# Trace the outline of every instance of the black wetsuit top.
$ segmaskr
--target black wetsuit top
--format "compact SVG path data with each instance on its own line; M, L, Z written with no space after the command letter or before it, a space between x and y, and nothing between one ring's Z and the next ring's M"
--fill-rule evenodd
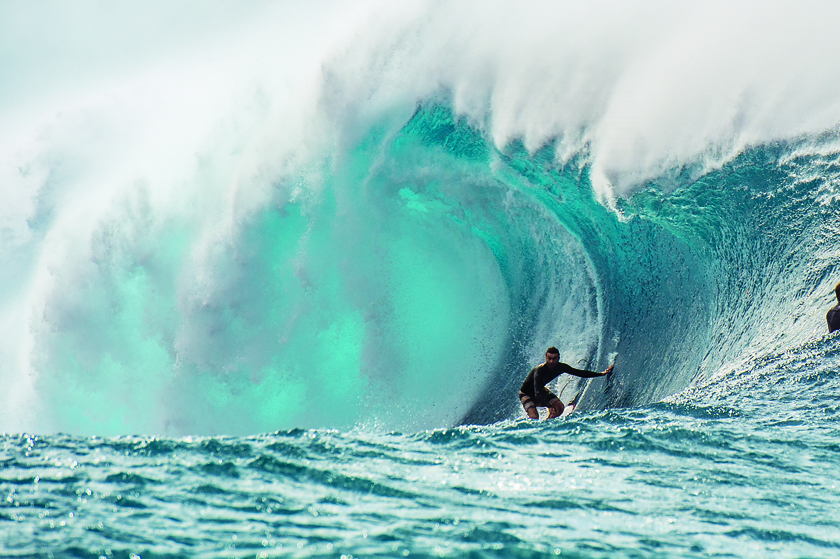
M544 386L556 378L561 374L565 373L583 378L591 378L601 376L600 372L576 369L565 363L560 362L553 365L544 363L532 369L521 386L520 392L532 398L544 399L550 393Z
M828 325L829 333L833 332L836 330L840 329L840 303L828 311L826 317Z

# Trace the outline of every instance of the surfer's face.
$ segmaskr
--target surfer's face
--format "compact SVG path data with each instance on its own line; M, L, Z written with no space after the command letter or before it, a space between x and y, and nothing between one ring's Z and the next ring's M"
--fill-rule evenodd
M553 365L558 363L559 361L559 354L546 353L545 360L546 364Z

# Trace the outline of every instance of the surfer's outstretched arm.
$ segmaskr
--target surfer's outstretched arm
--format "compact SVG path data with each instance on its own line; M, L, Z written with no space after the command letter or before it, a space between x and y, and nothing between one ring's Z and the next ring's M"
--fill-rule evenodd
M605 371L601 372L590 371L588 370L577 369L567 365L563 372L571 375L576 376L583 378L592 378L597 377L604 376L612 372L614 365L610 365Z

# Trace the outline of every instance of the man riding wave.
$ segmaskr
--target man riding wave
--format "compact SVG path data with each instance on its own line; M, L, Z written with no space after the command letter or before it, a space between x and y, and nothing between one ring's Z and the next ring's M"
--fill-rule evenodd
M532 369L520 388L519 397L525 411L530 419L539 419L538 407L549 407L548 419L559 417L563 412L565 406L556 395L546 388L547 384L564 373L583 378L590 378L604 376L612 372L614 366L610 365L604 372L597 372L573 368L569 364L559 362L559 350L552 346L547 349L544 363Z

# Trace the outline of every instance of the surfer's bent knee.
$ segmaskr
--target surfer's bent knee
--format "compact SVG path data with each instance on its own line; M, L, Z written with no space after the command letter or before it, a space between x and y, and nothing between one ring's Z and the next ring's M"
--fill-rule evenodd
M520 401L526 413L529 409L537 407L535 402L531 398L531 397L526 394L520 393Z
M557 398L553 398L549 403L550 410L550 417L559 417L563 412L565 407L563 403Z

